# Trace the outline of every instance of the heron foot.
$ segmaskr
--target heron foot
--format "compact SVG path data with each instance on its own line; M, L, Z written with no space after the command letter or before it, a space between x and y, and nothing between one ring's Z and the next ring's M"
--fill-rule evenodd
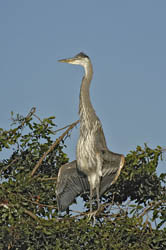
M96 210L92 212L90 211L88 214L88 221L92 221L92 225L95 226L96 220L96 215L99 211L99 209Z
M92 221L92 225L94 226L96 222L96 217L95 219L96 213L96 211L92 212L91 211L88 215L88 221Z

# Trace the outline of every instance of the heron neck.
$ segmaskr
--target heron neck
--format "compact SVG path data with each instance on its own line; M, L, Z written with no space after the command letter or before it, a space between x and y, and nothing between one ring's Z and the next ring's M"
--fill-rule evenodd
M92 105L90 98L90 86L93 74L93 70L92 65L90 62L85 69L85 76L83 77L80 92L80 101L79 108L80 120L80 124L83 124L89 127L89 126L93 125L93 121L96 121L97 116L96 115L95 111Z

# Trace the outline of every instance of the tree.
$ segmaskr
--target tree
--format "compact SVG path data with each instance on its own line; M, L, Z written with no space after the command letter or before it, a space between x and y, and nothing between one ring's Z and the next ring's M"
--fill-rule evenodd
M87 195L82 195L85 202L85 212L75 214L71 211L63 216L58 215L55 192L57 176L59 167L69 161L68 157L63 151L65 147L65 141L78 121L64 128L65 132L58 138L58 134L63 129L55 130L54 116L42 120L37 116L33 107L29 114L25 117L17 115L15 119L12 112L12 119L14 128L8 130L0 129L0 151L7 149L10 153L8 159L1 159L0 166L0 249L93 249L166 249L166 230L165 226L166 218L166 173L162 173L158 176L156 172L159 162L162 158L163 154L163 149L159 146L154 149L149 148L145 143L144 147L137 146L136 150L129 152L125 159L126 163L118 180L106 194L102 198L102 205L100 210L96 216L96 223L89 222L88 212L89 208Z

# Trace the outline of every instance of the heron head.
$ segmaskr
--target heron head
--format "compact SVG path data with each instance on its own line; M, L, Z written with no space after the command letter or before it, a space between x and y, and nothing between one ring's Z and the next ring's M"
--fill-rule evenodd
M90 58L85 54L82 52L81 52L75 56L71 58L64 59L58 60L60 62L67 63L71 64L80 65L84 67L90 62Z

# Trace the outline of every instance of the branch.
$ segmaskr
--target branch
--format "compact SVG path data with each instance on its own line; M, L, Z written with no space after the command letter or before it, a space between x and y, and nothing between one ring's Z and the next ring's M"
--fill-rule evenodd
M1 151L3 147L8 148L10 148L12 144L15 144L16 142L14 136L17 135L18 130L23 128L23 127L27 121L29 121L32 115L36 112L36 108L34 106L30 111L27 116L23 118L21 124L17 127L13 129L7 130L9 131L5 130L0 131L0 136L1 134L3 138L4 137L6 142L4 143L2 139L2 143L0 140L0 151ZM13 121L19 121L15 119L15 120L13 119ZM18 135L19 137L19 134Z
M0 173L2 173L3 171L5 171L14 163L20 158L17 157L11 161L6 167L4 167L4 169L2 168L1 172ZM2 166L3 167L3 166Z
M46 207L54 209L57 209L57 206L45 204L39 203L40 202L30 200L26 198L22 195L19 194L23 200L27 201L28 202L36 205L40 207Z
M52 177L48 178L40 178L37 180L42 181L46 181L53 180L57 180L58 177Z
M162 204L166 203L166 201L162 200L161 201L155 202L151 202L148 207L145 208L141 214L140 217L142 217L148 212L150 212L148 211L155 207L161 204Z
M32 107L30 111L26 117L25 117L23 122L17 127L17 130L22 128L27 120L29 120L31 117L36 111L36 107Z
M38 217L30 211L26 209L24 209L24 213L25 213L31 217L36 220L38 219Z
M42 120L35 114L32 115L37 118L40 122L41 124L42 122Z
M64 127L56 130L57 131L54 131L55 134L60 131L65 129L71 126L72 125L68 125Z
M104 214L103 212L105 208L106 207L110 205L112 206L114 202L114 200L112 200L112 202L105 203L101 204L100 208L97 210L91 213L90 211L82 212L74 210L70 210L70 212L77 213L77 215L74 215L70 217L62 217L58 220L66 221L67 220L71 220L77 218L79 218L81 216L86 216L88 217L92 215L92 214L96 216L94 217L97 217L101 215L102 213L102 217L110 217L110 214ZM115 214L112 214L112 216L117 217L119 216L119 213ZM116 208L112 209L115 210L115 209Z
M4 203L0 203L0 207L5 207L3 208L9 209L11 207L16 207L16 205L10 204L7 203L9 202L2 202ZM36 220L39 218L35 215L35 214L30 211L26 209L24 209L24 213L28 214L29 216Z
M42 163L46 156L57 146L68 133L68 132L76 126L79 122L79 120L75 121L77 122L72 123L66 131L57 139L56 140L50 147L43 155L37 163L31 173L30 176L31 177L33 176L39 167Z

